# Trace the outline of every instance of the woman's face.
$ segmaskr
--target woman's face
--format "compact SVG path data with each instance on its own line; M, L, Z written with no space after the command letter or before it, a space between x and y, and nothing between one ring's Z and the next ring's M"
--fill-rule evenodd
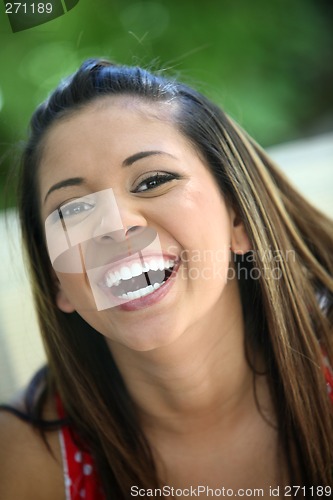
M66 241L72 238L77 245L68 258L51 258L59 283L57 306L65 312L77 311L88 323L112 342L118 342L135 350L148 350L171 343L194 325L207 324L230 307L230 284L227 280L230 244L247 245L246 237L232 210L226 204L210 171L191 144L172 124L170 104L147 104L128 97L109 97L92 104L55 124L48 133L44 144L39 173L41 212L43 223L47 219L46 232L50 231L49 221L60 213L57 223L63 234L58 237L53 236L57 254L61 253L61 237Z

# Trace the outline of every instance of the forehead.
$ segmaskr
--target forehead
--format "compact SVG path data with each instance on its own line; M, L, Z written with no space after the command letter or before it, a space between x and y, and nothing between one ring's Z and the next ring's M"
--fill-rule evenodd
M156 125L165 126L171 129L175 128L173 121L174 112L177 105L173 102L168 101L162 102L150 102L138 97L125 95L123 96L109 96L99 98L78 109L73 111L62 117L52 125L46 134L43 143L43 154L46 155L57 140L67 138L66 143L72 140L82 138L86 134L89 138L97 128L99 133L102 136L109 134L111 138L123 134L127 131L129 134L134 129L138 132L137 126L140 131L149 128L155 127Z
M123 162L125 156L129 156L145 149L183 149L189 146L188 141L177 128L173 121L177 105L173 102L164 102L152 103L132 96L103 97L64 117L51 126L44 139L41 149L39 175L39 181L42 191L43 184L51 181L56 181L55 177L63 175L62 168L70 168L73 175L81 173L75 171L83 168L94 167L110 166L111 156L113 163Z
M169 139L178 137L184 139L173 123L173 116L177 105L173 102L162 102L152 103L132 96L118 96L101 98L61 118L53 124L47 132L41 146L41 164L45 165L55 159L59 162L63 152L66 150L66 154L77 154L83 149L87 153L90 148L99 147L105 150L108 145L116 152L119 146L124 145L138 147L142 140L156 140L160 134L160 143L166 134Z

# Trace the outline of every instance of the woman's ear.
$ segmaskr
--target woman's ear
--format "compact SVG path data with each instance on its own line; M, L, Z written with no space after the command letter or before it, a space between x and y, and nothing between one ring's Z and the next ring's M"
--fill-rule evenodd
M56 303L58 308L63 312L67 313L71 313L75 311L74 307L63 290L60 282L58 282L58 290L56 296Z
M230 247L233 253L238 254L244 254L251 250L252 248L251 242L248 236L243 222L240 217L233 208L230 212L231 214L231 221L232 225L231 230L231 243Z

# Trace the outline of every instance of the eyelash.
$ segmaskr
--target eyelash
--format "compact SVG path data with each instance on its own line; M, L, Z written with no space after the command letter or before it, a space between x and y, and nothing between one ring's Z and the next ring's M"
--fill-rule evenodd
M58 209L60 217L66 219L74 216L81 215L85 212L92 210L96 206L92 203L91 203L84 201L74 201L71 203L69 203L62 207ZM73 211L78 208L80 208L80 211L76 213ZM65 213L70 211L71 210L74 212L70 213Z
M136 193L140 193L149 191L155 189L160 186L166 183L176 179L179 179L181 177L177 174L167 173L168 172L162 173L160 172L153 175L151 175L140 182L138 185L132 192ZM152 182L153 182L157 183L153 186L149 188L145 189L140 189L143 185L147 185Z

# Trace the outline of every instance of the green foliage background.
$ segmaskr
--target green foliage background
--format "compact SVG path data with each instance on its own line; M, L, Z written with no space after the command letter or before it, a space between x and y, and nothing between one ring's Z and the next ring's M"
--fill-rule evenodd
M25 138L29 118L35 107L63 77L73 71L87 57L104 56L125 64L136 64L165 70L199 89L222 106L264 146L270 145L333 129L333 2L329 0L145 0L80 0L77 6L66 14L48 23L22 32L12 33L5 13L4 2L0 8L0 184L17 161L19 149L17 143Z

